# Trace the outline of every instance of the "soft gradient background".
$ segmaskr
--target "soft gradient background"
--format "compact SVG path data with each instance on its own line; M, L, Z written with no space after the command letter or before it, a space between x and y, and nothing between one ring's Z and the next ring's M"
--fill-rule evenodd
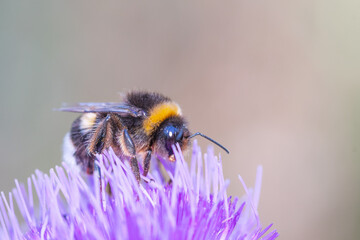
M180 104L194 131L204 132L229 148L232 154L226 156L222 151L225 174L231 181L229 192L233 195L243 195L243 189L236 176L241 174L249 186L253 185L257 165L262 164L264 168L260 213L263 224L275 223L282 239L358 239L360 223L360 126L360 1L335 1L262 1L145 1L136 3L132 1L103 2L59 1L2 1L0 3L0 128L0 190L7 192L14 186L14 177L24 181L37 168L46 172L56 164L60 164L62 139L77 115L51 111L63 102L96 101L118 101L118 93L134 89L146 89L160 92L170 96ZM204 146L209 143L199 139Z

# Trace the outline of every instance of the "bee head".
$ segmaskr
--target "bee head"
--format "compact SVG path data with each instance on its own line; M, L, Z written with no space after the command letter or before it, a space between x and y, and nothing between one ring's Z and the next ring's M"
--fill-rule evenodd
M168 158L171 162L175 160L173 151L172 146L178 143L182 150L185 150L189 144L189 139L190 133L186 126L186 125L183 119L179 117L172 117L163 122L159 128L155 137L155 150L158 155Z

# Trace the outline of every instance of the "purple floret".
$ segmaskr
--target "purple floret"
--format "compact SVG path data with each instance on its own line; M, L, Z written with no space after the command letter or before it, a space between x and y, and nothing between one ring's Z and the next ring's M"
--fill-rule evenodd
M53 168L48 175L38 171L29 179L26 186L15 181L16 187L7 197L1 192L0 205L0 239L160 239L275 239L278 235L277 230L270 231L271 225L263 227L260 222L257 211L260 193L262 168L258 168L256 183L254 189L248 189L239 175L240 180L247 194L240 199L228 197L226 190L230 182L224 179L221 161L214 154L211 147L204 156L195 141L189 168L178 146L174 148L176 161L172 164L162 159L158 162L153 158L153 168L147 177L143 177L142 184L138 184L127 161L123 162L114 153L111 149L103 155L99 155L97 163L101 173L101 185L97 174L88 177L66 166ZM164 174L160 168L161 162L166 163L165 169L171 180L165 179ZM23 219L19 222L16 213L19 209ZM14 201L17 206L16 211Z

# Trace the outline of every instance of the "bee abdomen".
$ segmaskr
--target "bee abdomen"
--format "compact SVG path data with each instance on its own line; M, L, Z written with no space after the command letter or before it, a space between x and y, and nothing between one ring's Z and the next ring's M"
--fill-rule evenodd
M94 160L95 156L88 151L88 147L90 139L92 135L93 129L96 124L96 114L92 113L88 113L82 115L73 122L70 134L70 137L75 149L74 153L74 157L77 164L80 165L83 170L90 174L94 171ZM93 118L95 114L95 119Z

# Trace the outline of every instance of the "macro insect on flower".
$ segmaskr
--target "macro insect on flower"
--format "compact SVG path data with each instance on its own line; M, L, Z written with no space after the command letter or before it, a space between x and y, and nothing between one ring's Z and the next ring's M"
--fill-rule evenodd
M70 133L65 136L64 145L65 156L73 156L72 161L81 166L82 170L86 171L88 174L92 174L94 170L94 162L96 154L100 154L111 147L118 157L129 160L133 172L138 182L140 181L140 173L138 159L142 160L143 175L145 176L149 173L151 159L152 155L164 158L170 161L175 161L172 145L179 144L182 151L186 150L192 137L199 135L214 143L229 153L227 149L215 141L199 132L192 135L188 129L186 120L182 115L180 106L167 97L157 93L137 91L133 91L128 93L122 103L80 103L73 106L69 106L57 109L61 111L78 112L83 114L74 121L71 128ZM69 157L65 158L69 162Z
M152 93L131 92L122 104L111 104L87 103L60 110L84 113L73 124L71 131L65 144L69 151L64 154L76 160L81 167L90 174L96 169L102 174L84 175L72 167L72 162L63 161L63 167L56 167L50 170L50 174L45 174L37 170L27 181L27 186L15 180L16 187L7 196L1 191L0 204L0 239L44 239L48 240L73 239L124 239L167 240L198 239L273 240L279 236L276 230L270 231L272 224L264 227L260 222L257 210L260 193L262 170L259 166L254 190L247 188L243 180L238 176L247 194L243 198L228 197L226 190L230 182L223 177L221 158L215 156L211 147L203 156L195 140L189 168L181 152L188 147L191 137L198 135L203 136L226 150L219 144L200 133L190 134L185 121L178 112L178 106L164 96ZM134 96L153 99L152 106L139 108L144 101L129 104ZM151 155L156 155L165 169L161 168L158 161L154 161L151 172L148 167ZM144 174L140 175L137 160L141 153L143 157ZM163 174L165 170L171 181L171 185ZM18 221L18 212L23 216L23 221ZM105 189L108 185L111 192L105 195Z

